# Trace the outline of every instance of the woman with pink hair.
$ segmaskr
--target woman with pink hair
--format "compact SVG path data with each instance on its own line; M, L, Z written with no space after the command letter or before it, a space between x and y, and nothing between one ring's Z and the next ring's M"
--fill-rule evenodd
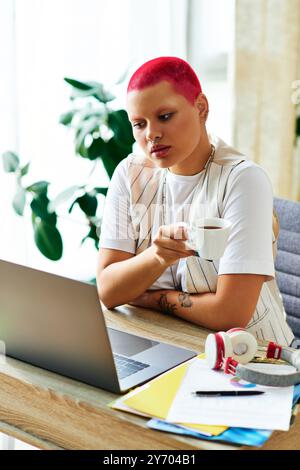
M101 231L97 281L99 297L109 309L125 303L153 309L180 317L212 330L227 330L234 327L245 327L258 338L288 345L295 338L285 319L285 313L275 278L272 244L276 238L272 228L273 198L271 183L264 170L218 137L207 132L206 123L209 110L208 100L203 92L197 75L187 62L177 57L159 57L144 63L130 78L127 93L127 111L138 148L119 164L112 178L106 200ZM178 222L189 223L191 208L204 206L209 216L223 218L231 222L231 232L224 254L220 260L211 261L200 258L186 243L188 237L186 231Z

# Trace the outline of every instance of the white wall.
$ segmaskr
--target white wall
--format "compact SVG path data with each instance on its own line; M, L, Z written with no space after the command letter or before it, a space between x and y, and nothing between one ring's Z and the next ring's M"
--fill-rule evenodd
M0 47L1 76L0 97L0 101L1 105L0 110L0 152L10 148L18 151L17 143L18 141L18 103L16 91L16 46L14 12L15 14L14 2L7 0L3 0L0 4ZM11 208L11 203L14 192L14 179L8 177L3 173L1 162L0 171L0 257L15 260L26 261L27 248L25 226L25 220L17 217Z
M194 68L197 73L202 85L202 88L208 99L210 107L210 111L207 126L210 131L218 134L226 141L232 143L233 109L232 71L233 59L234 35L234 12L235 0L213 0L207 1L191 0L190 13L190 25L188 37L188 60Z
M145 61L158 55L177 55L188 59L199 74L204 90L208 97L211 111L207 126L224 138L230 138L230 112L226 62L223 75L211 71L219 69L218 57L221 52L225 58L229 49L232 9L223 7L225 2L218 0L195 0L191 2L190 25L186 22L189 12L187 0L152 0L151 4L145 0L0 0L0 43L7 45L0 50L2 68L0 94L1 105L0 112L0 153L8 149L18 151L23 165L31 160L31 168L26 180L28 184L39 179L51 181L50 196L54 196L69 185L84 183L91 168L90 162L74 156L72 136L65 127L58 125L59 115L72 106L69 101L69 88L63 81L64 75L83 80L98 80L110 85L115 82L129 65L129 74ZM88 232L79 210L69 217L64 209L58 225L62 232L64 240L64 256L60 262L51 262L41 255L34 245L29 210L25 218L16 217L10 205L14 191L14 181L12 175L4 174L0 167L0 185L1 189L0 208L1 219L0 242L0 257L72 277L86 279L95 276L96 253L92 240L80 247L80 241ZM100 162L92 182L104 186L109 182ZM113 89L119 96L116 106L125 107L125 85ZM226 0L226 5L232 4L233 0ZM216 63L212 68L210 59Z

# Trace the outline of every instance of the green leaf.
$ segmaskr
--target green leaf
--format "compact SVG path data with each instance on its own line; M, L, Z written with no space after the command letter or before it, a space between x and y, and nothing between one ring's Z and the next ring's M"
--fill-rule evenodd
M108 91L104 89L104 88L100 83L100 86L94 90L93 97L95 97L100 102L105 104L114 100L116 97Z
M93 140L90 146L86 149L87 155L90 160L94 160L95 159L101 157L102 153L104 153L105 152L106 144L104 140L100 137L99 138L93 139Z
M109 179L111 179L116 167L116 165L113 158L111 153L110 152L110 147L108 143L107 142L105 152L102 152L101 157L103 164L104 167L109 177Z
M72 121L74 116L78 111L77 109L74 109L60 115L59 119L59 123L64 125L66 126L70 125Z
M52 212L48 212L48 206L50 201L49 200L46 194L41 194L32 199L30 206L35 216L45 221L49 224L54 226L55 225L57 221L57 217L56 213Z
M81 245L89 238L93 239L94 240L96 249L99 249L99 238L97 232L97 227L93 225L92 225L87 235L82 239L81 244Z
M106 188L102 187L96 187L92 190L95 191L97 193L104 194L102 195L106 196L108 190L107 186Z
M77 198L75 202L78 203L82 211L88 216L95 216L98 204L97 198L95 196L91 196L91 195L87 193L82 196L78 198Z
M22 186L18 187L17 191L13 199L13 207L15 211L18 215L23 216L25 206L26 202L26 192Z
M45 194L47 193L49 182L45 181L39 181L31 185L26 188L27 191L32 192L38 195Z
M93 132L98 131L99 131L99 119L94 117L90 118L90 119L82 121L77 128L75 136L75 147L76 153L79 153L79 151L85 148L85 138L89 135L93 134ZM82 156L84 156L85 152L84 152Z
M62 256L63 250L63 245L62 238L59 231L55 226L51 225L44 221L33 217L34 238L36 245L41 253L50 260L55 261L59 260Z
M3 154L2 155L4 171L10 173L10 172L14 172L18 169L20 161L19 162L19 157L14 152L8 151Z
M101 154L102 161L106 171L110 179L111 179L116 167L120 162L122 160L132 151L132 147L124 145L113 137L113 138L108 141L105 145L105 147Z
M78 190L83 188L83 186L75 185L70 187L58 194L58 195L54 200L50 202L48 206L48 210L50 213L55 212L58 206L63 203L70 199Z
M21 175L22 177L26 175L28 173L30 165L30 163L29 161L26 165L21 168Z
M128 118L127 112L124 110L118 110L109 113L107 119L108 125L112 130L116 139L122 142L127 145L132 145L134 143L134 139L132 129L132 127Z
M66 82L71 85L71 86L80 90L90 90L94 88L94 86L89 84L86 82L82 82L71 78L65 77L64 80Z
M64 78L65 81L73 87L73 94L71 98L73 99L77 97L89 97L89 96L93 97L102 103L106 103L111 101L115 99L115 96L108 91L104 89L104 86L100 83L95 81L83 82L74 79L68 78Z
M83 140L81 144L77 149L77 154L84 158L89 158L88 154L88 150L86 146L85 145L85 144ZM92 160L91 158L90 160Z

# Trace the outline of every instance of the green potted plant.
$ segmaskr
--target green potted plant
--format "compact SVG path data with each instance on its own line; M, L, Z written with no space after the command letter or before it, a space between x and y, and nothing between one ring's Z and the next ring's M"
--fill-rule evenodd
M101 160L110 180L116 167L122 159L131 153L134 140L131 127L126 111L122 109L116 110L111 109L109 105L115 98L100 82L83 82L69 78L64 79L72 88L72 93L70 99L73 105L71 109L60 116L59 123L74 130L75 155L90 160L93 166L90 176L95 169L97 161ZM44 256L53 261L59 260L63 253L63 242L61 234L57 227L58 214L56 209L63 203L70 202L68 213L71 213L76 204L84 214L87 227L87 232L81 243L89 238L93 240L97 249L101 225L101 216L97 215L98 198L106 195L108 187L94 187L90 189L88 182L84 185L74 185L65 189L52 200L49 199L48 192L50 181L38 181L26 186L23 179L29 172L30 162L23 166L20 165L20 160L17 154L11 151L7 151L2 155L4 170L9 173L14 173L16 181L16 192L12 202L14 210L19 216L23 216L26 205L30 207L35 242L37 247Z

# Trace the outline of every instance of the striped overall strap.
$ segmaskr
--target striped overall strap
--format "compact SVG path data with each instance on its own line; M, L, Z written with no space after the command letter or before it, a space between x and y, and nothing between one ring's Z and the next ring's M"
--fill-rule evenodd
M158 196L161 185L163 173L160 168L154 167L152 163L148 160L139 156L133 156L129 165L130 195L131 199L130 203L131 217L135 235L136 243L136 254L138 254L150 246L151 242L151 233L155 214L157 211Z
M210 217L222 217L223 204L229 183L229 179L235 168L246 160L238 158L233 161L231 160L222 164L211 162L205 175L202 185L198 189L192 204L190 213L191 215L190 223L193 224L193 222L199 215L199 209L201 206L206 213L201 216ZM205 270L203 266L209 262L198 257L191 256L186 259L186 270L185 274L186 282L186 290L190 293L198 293L203 291L202 287L204 282L203 278ZM206 279L206 283L209 281Z

